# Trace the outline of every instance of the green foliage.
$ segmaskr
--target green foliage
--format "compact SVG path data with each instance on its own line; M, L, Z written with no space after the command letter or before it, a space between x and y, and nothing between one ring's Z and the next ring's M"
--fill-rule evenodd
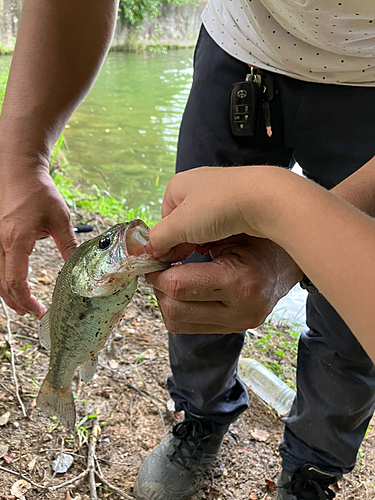
M54 182L61 195L63 196L68 206L74 210L79 208L88 213L93 212L97 213L109 218L113 223L140 218L148 225L152 225L156 223L149 209L141 206L133 209L125 209L125 200L119 200L113 197L108 191L100 189L98 186L94 185L86 187L83 189L74 185L72 181L62 174L58 170L53 177Z
M160 10L163 4L168 4L173 3L179 6L189 3L196 3L196 0L120 0L119 7L119 11L120 15L124 21L129 23L132 25L140 24L147 19L154 19L160 15Z
M9 70L0 75L0 113L2 108L5 92L7 83L9 72Z
M0 44L0 55L9 55L13 53L13 50L7 46L1 43Z

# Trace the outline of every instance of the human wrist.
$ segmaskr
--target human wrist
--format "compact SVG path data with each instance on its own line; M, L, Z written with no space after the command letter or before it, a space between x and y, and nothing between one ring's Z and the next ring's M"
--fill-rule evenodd
M293 201L290 196L289 189L293 175L289 171L279 167L261 166L252 166L250 167L243 167L243 177L238 184L240 188L240 194L238 201L244 223L244 232L253 236L264 238L277 242L282 234L285 218L289 214L281 215L284 211L288 212L290 203Z

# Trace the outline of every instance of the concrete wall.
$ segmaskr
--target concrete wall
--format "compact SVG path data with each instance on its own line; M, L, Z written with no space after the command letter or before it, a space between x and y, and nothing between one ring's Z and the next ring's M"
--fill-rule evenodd
M161 10L161 16L156 19L152 22L146 22L135 29L118 21L112 45L121 47L143 42L147 45L151 45L156 43L185 46L194 44L198 34L201 22L200 17L203 10L208 0L199 0L196 5L189 4L179 7L174 4L164 4Z
M200 16L203 10L207 0L198 0L198 5L189 4L179 7L174 4L167 4L162 7L162 15L153 22L146 22L136 29L123 24L120 19L117 23L112 45L120 48L143 43L148 45L156 43L176 45L191 45L195 42L200 26ZM0 0L0 53L4 48L13 49L19 21L22 5L22 0Z
M0 52L4 49L13 49L18 27L18 23L20 16L22 5L22 0L0 0Z

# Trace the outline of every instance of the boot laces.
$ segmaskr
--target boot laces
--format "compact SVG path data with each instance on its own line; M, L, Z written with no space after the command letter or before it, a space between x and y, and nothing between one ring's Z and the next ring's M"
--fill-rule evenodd
M292 477L290 481L284 484L281 488L284 488L288 494L295 495L298 500L329 500L335 498L335 494L328 486L332 483L331 478L319 478L319 482L312 478L306 477L301 471L297 471Z
M190 470L191 463L197 461L202 450L202 443L210 438L212 431L210 423L198 418L192 418L190 415L186 414L184 421L176 425L173 430L173 435L179 440L178 444L173 444L174 451L171 455L167 455L168 459L172 462L184 469Z

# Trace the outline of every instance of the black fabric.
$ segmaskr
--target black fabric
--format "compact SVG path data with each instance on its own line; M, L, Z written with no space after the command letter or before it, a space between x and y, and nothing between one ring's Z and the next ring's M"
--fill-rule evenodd
M220 49L202 27L195 53L193 84L181 125L177 158L177 172L205 165L234 165L267 164L288 168L297 160L307 175L327 188L331 188L367 162L375 153L375 88L341 86L310 83L275 74L276 93L270 104L271 121L273 134L270 139L262 122L255 137L236 137L231 134L229 118L230 89L235 82L244 80L249 68ZM309 297L307 315L310 331L302 336L299 349L298 376L298 394L290 418L286 420L286 434L280 450L286 470L293 472L307 462L337 473L346 472L353 468L356 455L374 407L375 379L374 366L342 320L320 294ZM192 335L170 335L170 355L173 375L169 379L169 389L179 408L209 418L221 424L230 424L247 406L246 390L236 378L236 364L243 345L243 335L233 334L228 336Z

